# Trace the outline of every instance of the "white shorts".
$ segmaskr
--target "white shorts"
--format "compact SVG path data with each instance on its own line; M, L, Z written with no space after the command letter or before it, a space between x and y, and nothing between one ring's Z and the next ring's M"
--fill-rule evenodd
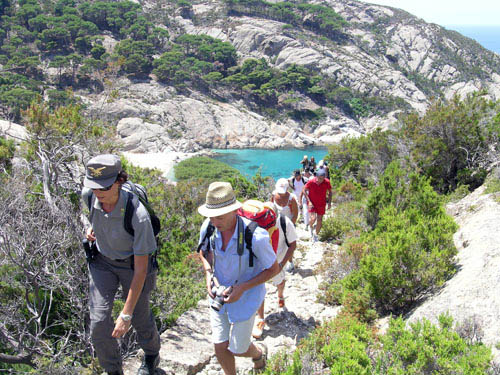
M244 354L248 349L251 342L251 334L254 326L255 314L249 319L243 322L231 323L229 322L227 313L220 314L210 307L210 317L212 333L212 343L217 344L229 341L229 351L235 354Z

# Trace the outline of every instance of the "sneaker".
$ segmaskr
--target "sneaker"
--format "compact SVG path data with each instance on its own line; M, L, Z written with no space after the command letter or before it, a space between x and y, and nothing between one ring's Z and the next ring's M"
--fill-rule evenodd
M267 361L267 356L268 350L266 345L262 342L258 342L254 344L256 345L255 346L260 349L261 353L260 357L256 359L252 359L252 360L254 364L254 370L257 372L263 371L265 369Z
M252 332L252 336L257 339L259 339L262 337L264 328L265 326L265 320L260 320L259 318L259 320L254 328Z
M312 241L313 243L318 242L318 238L317 234L313 234L312 239Z
M287 262L287 263L285 267L285 271L291 273L293 273L295 269L294 265L292 261L291 261Z
M119 371L107 372L108 375L123 375L123 371L121 370L117 370Z
M140 368L138 370L137 375L153 375L156 373L156 369L159 364L160 358L159 354L155 354L157 355L145 355L142 363Z

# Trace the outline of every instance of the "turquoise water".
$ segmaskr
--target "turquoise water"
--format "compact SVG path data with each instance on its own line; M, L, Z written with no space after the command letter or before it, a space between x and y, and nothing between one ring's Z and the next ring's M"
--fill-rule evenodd
M467 25L449 25L444 27L448 29L455 30L463 35L473 39L480 43L484 47L496 53L500 54L500 26L483 26L479 25L475 26Z
M253 177L260 167L262 176L270 176L277 180L278 178L291 176L293 171L301 167L300 162L305 154L310 158L313 155L317 163L326 156L328 152L327 148L319 147L300 149L280 149L276 150L258 149L214 149L213 151L218 153L213 158L228 164L237 169L244 175L248 177Z

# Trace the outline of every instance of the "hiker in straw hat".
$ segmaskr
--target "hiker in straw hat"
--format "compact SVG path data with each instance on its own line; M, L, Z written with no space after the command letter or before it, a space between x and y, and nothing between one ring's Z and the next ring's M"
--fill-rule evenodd
M263 343L251 343L251 335L257 310L265 298L266 291L264 283L279 272L279 267L266 230L259 227L255 228L251 240L253 257L247 247L244 238L250 232L247 228L251 221L238 215L237 211L241 204L237 201L231 185L226 182L212 182L206 195L206 203L198 208L198 212L207 218L201 227L198 251L206 273L206 282L210 305L210 319L215 353L225 375L236 375L235 356L252 358L255 369L262 369L266 366L267 348ZM253 258L253 265L249 260Z

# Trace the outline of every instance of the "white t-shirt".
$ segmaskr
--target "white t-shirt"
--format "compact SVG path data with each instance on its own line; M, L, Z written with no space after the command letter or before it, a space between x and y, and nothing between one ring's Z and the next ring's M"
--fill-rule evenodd
M288 250L288 246L286 244L284 234L281 225L280 219L278 216L277 224L279 231L279 239L277 251L277 261L280 262L283 260ZM297 240L297 236L295 227L292 222L289 218L285 216L286 228L287 238L289 245ZM285 272L283 268L277 275L272 278L269 282L276 286L280 284L285 278Z
M291 186L293 187L294 193L297 198L301 196L300 195L305 184L302 180L306 181L307 183L307 179L301 176L301 179L297 181L294 176L293 181L291 181Z

